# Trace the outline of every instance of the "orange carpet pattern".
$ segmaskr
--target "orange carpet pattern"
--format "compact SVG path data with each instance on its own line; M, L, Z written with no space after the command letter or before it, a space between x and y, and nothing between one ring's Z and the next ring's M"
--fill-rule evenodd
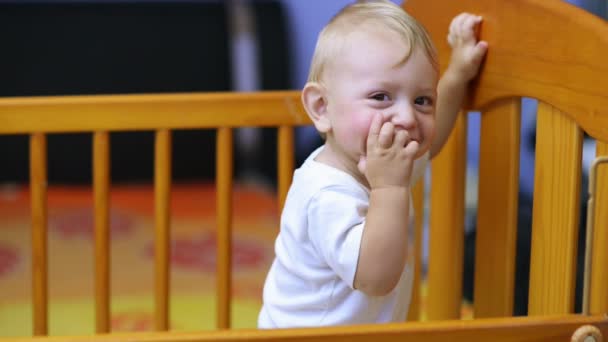
M51 187L48 192L48 225L49 329L51 335L90 334L94 329L94 256L92 196L90 187ZM215 191L212 184L178 184L172 188L171 254L171 329L176 330L190 330L213 329L215 325L215 270L216 266L215 215ZM154 250L153 194L151 185L114 186L111 191L111 322L113 331L136 331L151 330L153 325ZM255 327L264 277L272 260L274 239L278 230L277 197L269 190L258 187L237 185L234 192L233 243L233 327ZM0 336L31 336L31 239L28 189L13 185L0 187L0 330Z
M91 188L83 186L52 186L48 191L48 235L49 335L85 335L94 333L94 240L93 202ZM171 195L171 234L170 325L172 330L209 330L215 328L215 290L216 246L215 188L213 184L174 184ZM110 224L111 228L111 331L153 331L154 265L154 251L153 190L150 184L113 186L111 190ZM236 184L233 195L233 254L232 323L234 328L255 328L261 302L262 288L266 273L272 261L274 240L278 231L277 195L263 186ZM0 337L13 336L32 336L30 198L28 188L15 185L0 185ZM464 305L462 317L470 317L470 305ZM424 318L424 300L422 300L422 310Z

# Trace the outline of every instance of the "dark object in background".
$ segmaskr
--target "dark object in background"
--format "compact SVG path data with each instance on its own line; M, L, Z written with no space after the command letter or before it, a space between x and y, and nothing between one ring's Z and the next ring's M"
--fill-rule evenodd
M209 91L228 91L232 89L227 12L223 1L145 1L131 2L109 1L15 1L0 3L0 39L3 47L0 56L0 96L37 96L91 94L160 93ZM279 3L264 1L254 5L258 26L262 82L264 89L287 89L289 83L287 50L283 14ZM91 133L74 134L53 134L48 136L48 176L50 182L61 183L91 182ZM211 130L173 131L173 180L212 180L215 176L215 132ZM117 132L111 134L111 175L113 182L150 181L153 176L153 132ZM28 159L28 138L24 136L0 136L0 182L27 182L29 178ZM264 148L276 151L276 141L265 139ZM271 137L277 133L267 132Z
M291 58L287 36L287 25L286 16L280 3L264 0L250 2L255 18L255 27L258 45L257 49L260 74L260 88L266 90L291 89L290 63ZM257 162L253 167L256 172L263 176L266 183L276 187L277 179L277 128L262 128L262 135L261 152ZM235 177L239 177L245 163L244 157L236 155L234 166Z

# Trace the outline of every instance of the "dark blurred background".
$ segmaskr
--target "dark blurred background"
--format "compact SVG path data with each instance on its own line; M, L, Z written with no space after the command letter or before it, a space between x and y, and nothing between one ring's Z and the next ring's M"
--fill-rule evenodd
M285 13L278 1L252 1L245 6L235 2L211 1L173 1L0 1L0 40L2 48L0 55L0 96L42 96L53 95L155 93L270 89L287 89L291 87L290 54L287 44ZM91 134L51 134L48 139L48 176L51 183L89 183L91 179ZM153 132L111 134L111 175L114 183L152 180L153 166ZM173 176L175 180L210 180L214 179L215 131L174 131ZM28 138L24 136L0 136L0 182L28 182ZM275 153L258 153L262 160L247 166L274 180ZM258 151L275 151L274 130L263 129L256 140ZM254 63L256 81L239 79L235 64ZM241 152L235 159L237 173L243 169L241 163L244 159ZM249 59L233 57L238 52ZM257 46L246 44L254 38ZM247 82L255 85L243 89Z

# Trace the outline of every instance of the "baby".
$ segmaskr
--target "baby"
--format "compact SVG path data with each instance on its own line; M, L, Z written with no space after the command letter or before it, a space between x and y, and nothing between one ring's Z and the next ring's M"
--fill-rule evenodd
M411 186L423 173L428 160L436 154L447 139L463 100L468 82L476 75L488 43L477 41L474 30L482 18L465 13L453 18L447 38L453 50L450 65L440 80L435 48L424 28L401 8L389 1L363 1L347 6L332 19L319 36L312 62L309 79L302 92L303 104L314 125L325 140L324 145L312 153L295 174L282 212L280 231L275 244L276 256L265 282L262 307L258 323L259 328L304 327L405 321L412 291L413 267L412 243L413 215L410 196Z

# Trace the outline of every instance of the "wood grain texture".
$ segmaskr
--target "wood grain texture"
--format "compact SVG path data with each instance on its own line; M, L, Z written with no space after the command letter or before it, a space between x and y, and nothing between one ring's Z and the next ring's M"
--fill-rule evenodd
M608 247L608 213L608 180L608 165L603 164L598 169L597 180L595 192L595 216L592 263L591 284L590 309L590 313L608 313ZM608 143L604 142L597 142L596 156L608 156Z
M110 141L108 132L102 131L94 132L93 139L93 181L94 203L95 237L95 314L96 320L95 329L96 333L106 333L110 331L110 267L109 244L110 232L109 228L110 202L109 198L110 178Z
M168 130L157 130L155 136L155 171L154 175L155 181L154 185L155 209L155 323L155 329L158 331L164 331L170 329L169 325L170 299L169 301L170 285L170 266L171 246L170 221L171 215L170 211L171 197L171 159L172 153L171 132Z
M217 129L216 158L217 230L217 329L230 329L231 325L231 301L232 279L231 275L232 255L231 257L232 247L231 239L232 231L232 195L233 173L233 132L231 128L223 127Z
M427 316L429 320L455 319L460 317L462 298L462 287L465 199L466 137L467 118L464 114L460 114L457 120L453 131L442 150L432 161L430 226L429 256L427 308Z
M441 67L444 71L450 59L450 49L446 40L449 24L453 17L462 12L474 13L483 16L484 20L479 31L481 39L489 42L489 49L478 78L474 82L466 108L484 110L494 103L503 99L524 96L536 98L556 108L555 112L563 113L591 136L605 143L608 139L608 70L604 58L608 53L608 22L562 1L531 0L441 1L408 0L403 7L426 27L438 46ZM541 313L554 312L571 312L574 268L571 257L576 250L576 230L569 228L579 214L572 204L579 199L576 195L576 179L580 182L580 174L572 169L579 152L567 149L542 158L542 171L537 173L545 195L535 195L542 200L535 201L535 241L548 245L556 243L551 249L538 247L533 253L531 283L531 312ZM562 171L566 166L551 163L552 157L571 158L565 175L545 177L550 167ZM552 149L548 145L558 142L549 130L545 130L544 137L537 138L547 152ZM574 145L578 146L580 132L570 125L562 139L575 139ZM545 239L558 239L558 231L562 233L561 244L557 241L550 242ZM546 195L549 191L548 186L554 190L554 196ZM605 260L604 256L595 254L594 259ZM552 283L550 291L542 287ZM557 228L550 226L557 221Z
M354 342L383 341L387 342L410 341L440 342L449 341L477 342L488 341L504 342L519 341L547 341L569 341L577 328L586 325L592 325L598 328L604 336L608 336L608 321L605 316L586 316L573 315L569 316L490 319L483 319L471 321L417 322L395 324L367 325L344 327L295 329L253 330L252 329L206 332L134 333L121 333L91 337L50 337L35 339L11 339L11 341L68 342L176 342L215 341L230 342L253 341L296 342Z
M32 235L32 293L33 315L33 334L36 336L46 335L48 332L48 263L47 240L48 233L47 210L47 142L46 135L39 133L34 133L30 135L30 171L31 205Z
M476 250L475 273L474 314L476 318L499 317L511 316L513 311L513 302L515 279L515 266L519 177L520 115L521 99L513 99L499 102L481 114L481 128L476 239Z
M446 39L451 18L462 12L476 13L484 18L480 31L480 39L489 42L489 49L478 79L468 108L482 110L492 102L502 98L525 96L535 98L550 104L566 113L594 138L608 142L608 68L604 59L608 54L608 22L564 1L550 0L469 0L447 1L408 0L403 7L426 27L437 45L442 69L447 67L450 57L450 50Z
M266 91L254 93L202 93L180 94L118 95L43 97L0 98L0 134L28 133L36 131L45 132L72 132L106 130L110 131L170 129L233 127L254 127L287 125L294 126L312 124L301 104L299 91Z
M421 297L422 283L422 253L423 249L424 213L424 175L412 189L412 197L415 217L414 238L413 244L414 248L414 271L413 288L411 297L410 306L407 318L408 321L417 321L421 319L422 307Z
M574 312L574 298L581 184L582 146L583 133L573 121L559 110L547 104L539 103L537 117L536 151L530 272L529 306L528 315L564 314Z
M294 142L294 128L291 126L280 126L278 129L278 135L277 139L278 147L278 192L278 210L279 216L282 211L292 179L294 168L295 153Z

